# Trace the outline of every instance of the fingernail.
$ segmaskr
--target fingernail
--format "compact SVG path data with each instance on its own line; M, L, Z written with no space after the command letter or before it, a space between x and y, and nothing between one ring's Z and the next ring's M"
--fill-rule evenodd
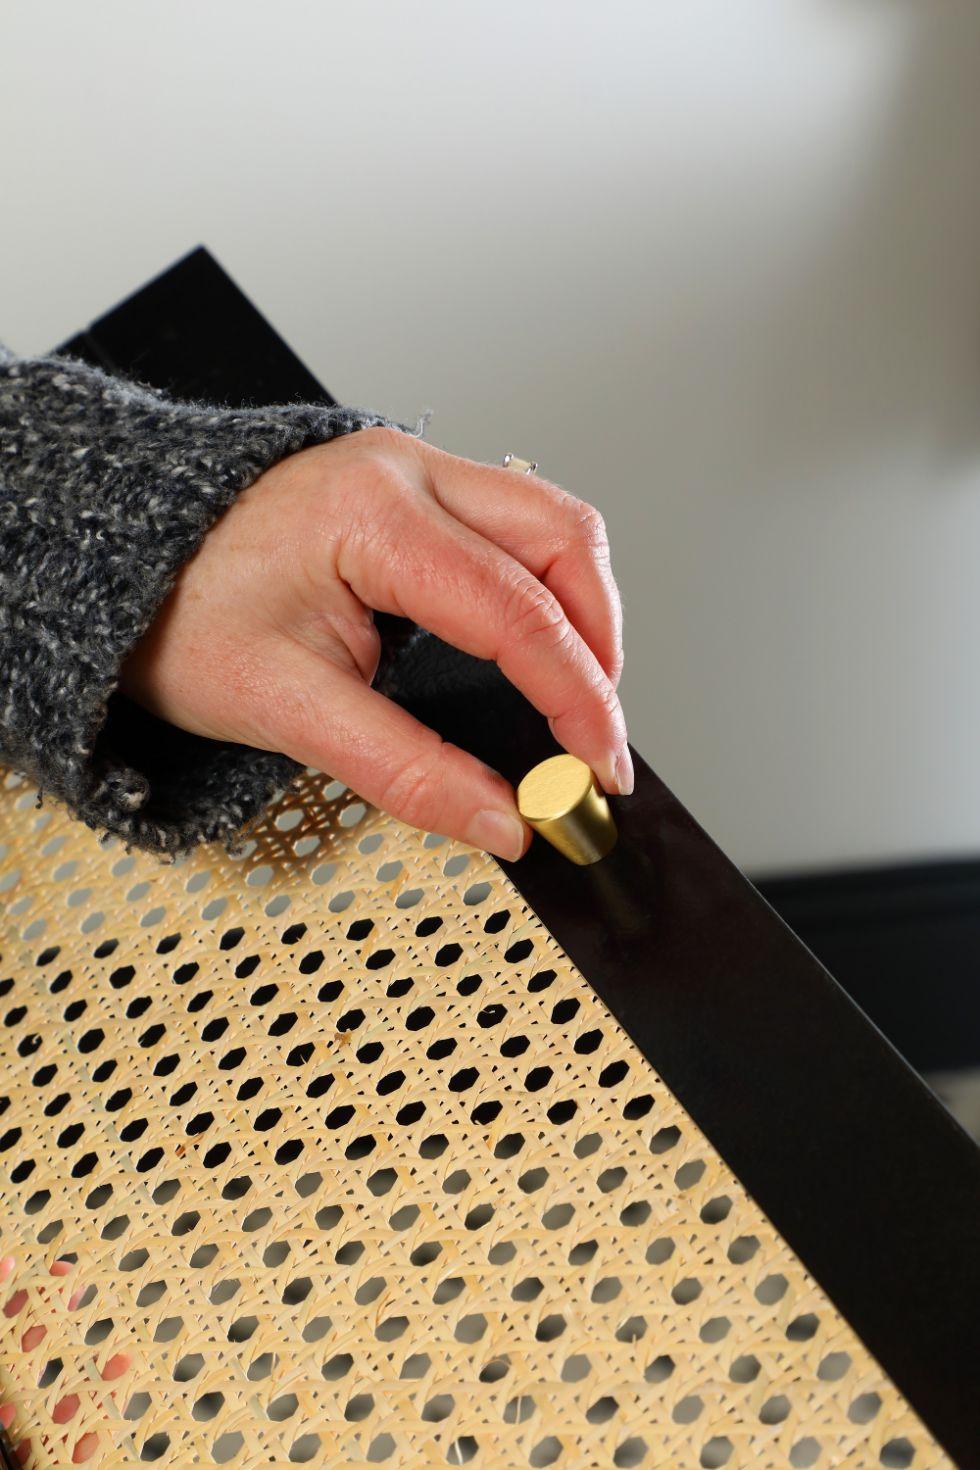
M633 765L628 747L624 745L615 762L615 784L620 794L626 796L633 792L635 782Z
M523 854L526 838L524 825L519 818L495 809L484 809L476 813L467 830L467 840L474 846L487 850L507 860L515 861Z

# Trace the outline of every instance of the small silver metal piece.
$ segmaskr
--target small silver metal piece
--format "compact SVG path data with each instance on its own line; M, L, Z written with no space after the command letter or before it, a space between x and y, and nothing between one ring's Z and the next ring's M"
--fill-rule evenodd
M502 462L503 467L508 468L527 473L535 473L538 468L538 462L526 460L518 457L510 453L504 455Z

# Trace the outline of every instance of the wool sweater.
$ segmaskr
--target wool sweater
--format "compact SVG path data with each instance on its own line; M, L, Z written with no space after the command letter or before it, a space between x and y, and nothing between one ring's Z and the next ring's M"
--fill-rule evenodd
M0 345L0 761L25 772L91 827L160 854L176 854L203 840L231 841L301 769L285 756L192 735L146 713L117 689L122 662L151 624L182 567L224 509L272 464L303 448L374 425L422 436L425 414L414 429L362 408L309 404L235 410L175 400L67 357L18 358ZM396 647L411 643L404 631L387 639L376 686L396 693Z

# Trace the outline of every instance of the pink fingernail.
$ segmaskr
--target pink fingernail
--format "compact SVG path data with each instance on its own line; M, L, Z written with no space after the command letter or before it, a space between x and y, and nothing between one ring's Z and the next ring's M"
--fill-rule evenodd
M616 786L620 794L625 796L633 793L635 781L633 765L628 747L624 745L615 763L615 778Z
M498 810L485 809L476 813L469 825L466 836L468 842L507 860L516 861L523 853L526 842L525 827L519 818Z

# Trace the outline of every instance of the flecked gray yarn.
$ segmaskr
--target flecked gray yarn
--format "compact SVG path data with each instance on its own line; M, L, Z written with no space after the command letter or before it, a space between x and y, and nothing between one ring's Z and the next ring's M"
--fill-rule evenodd
M234 410L178 402L68 357L18 358L0 345L0 759L27 773L90 826L159 853L177 854L202 840L231 840L301 768L284 756L190 735L148 714L116 690L121 663L148 627L180 570L222 511L267 468L293 452L370 426L387 426L420 437L426 415L413 428L360 408L293 405Z

